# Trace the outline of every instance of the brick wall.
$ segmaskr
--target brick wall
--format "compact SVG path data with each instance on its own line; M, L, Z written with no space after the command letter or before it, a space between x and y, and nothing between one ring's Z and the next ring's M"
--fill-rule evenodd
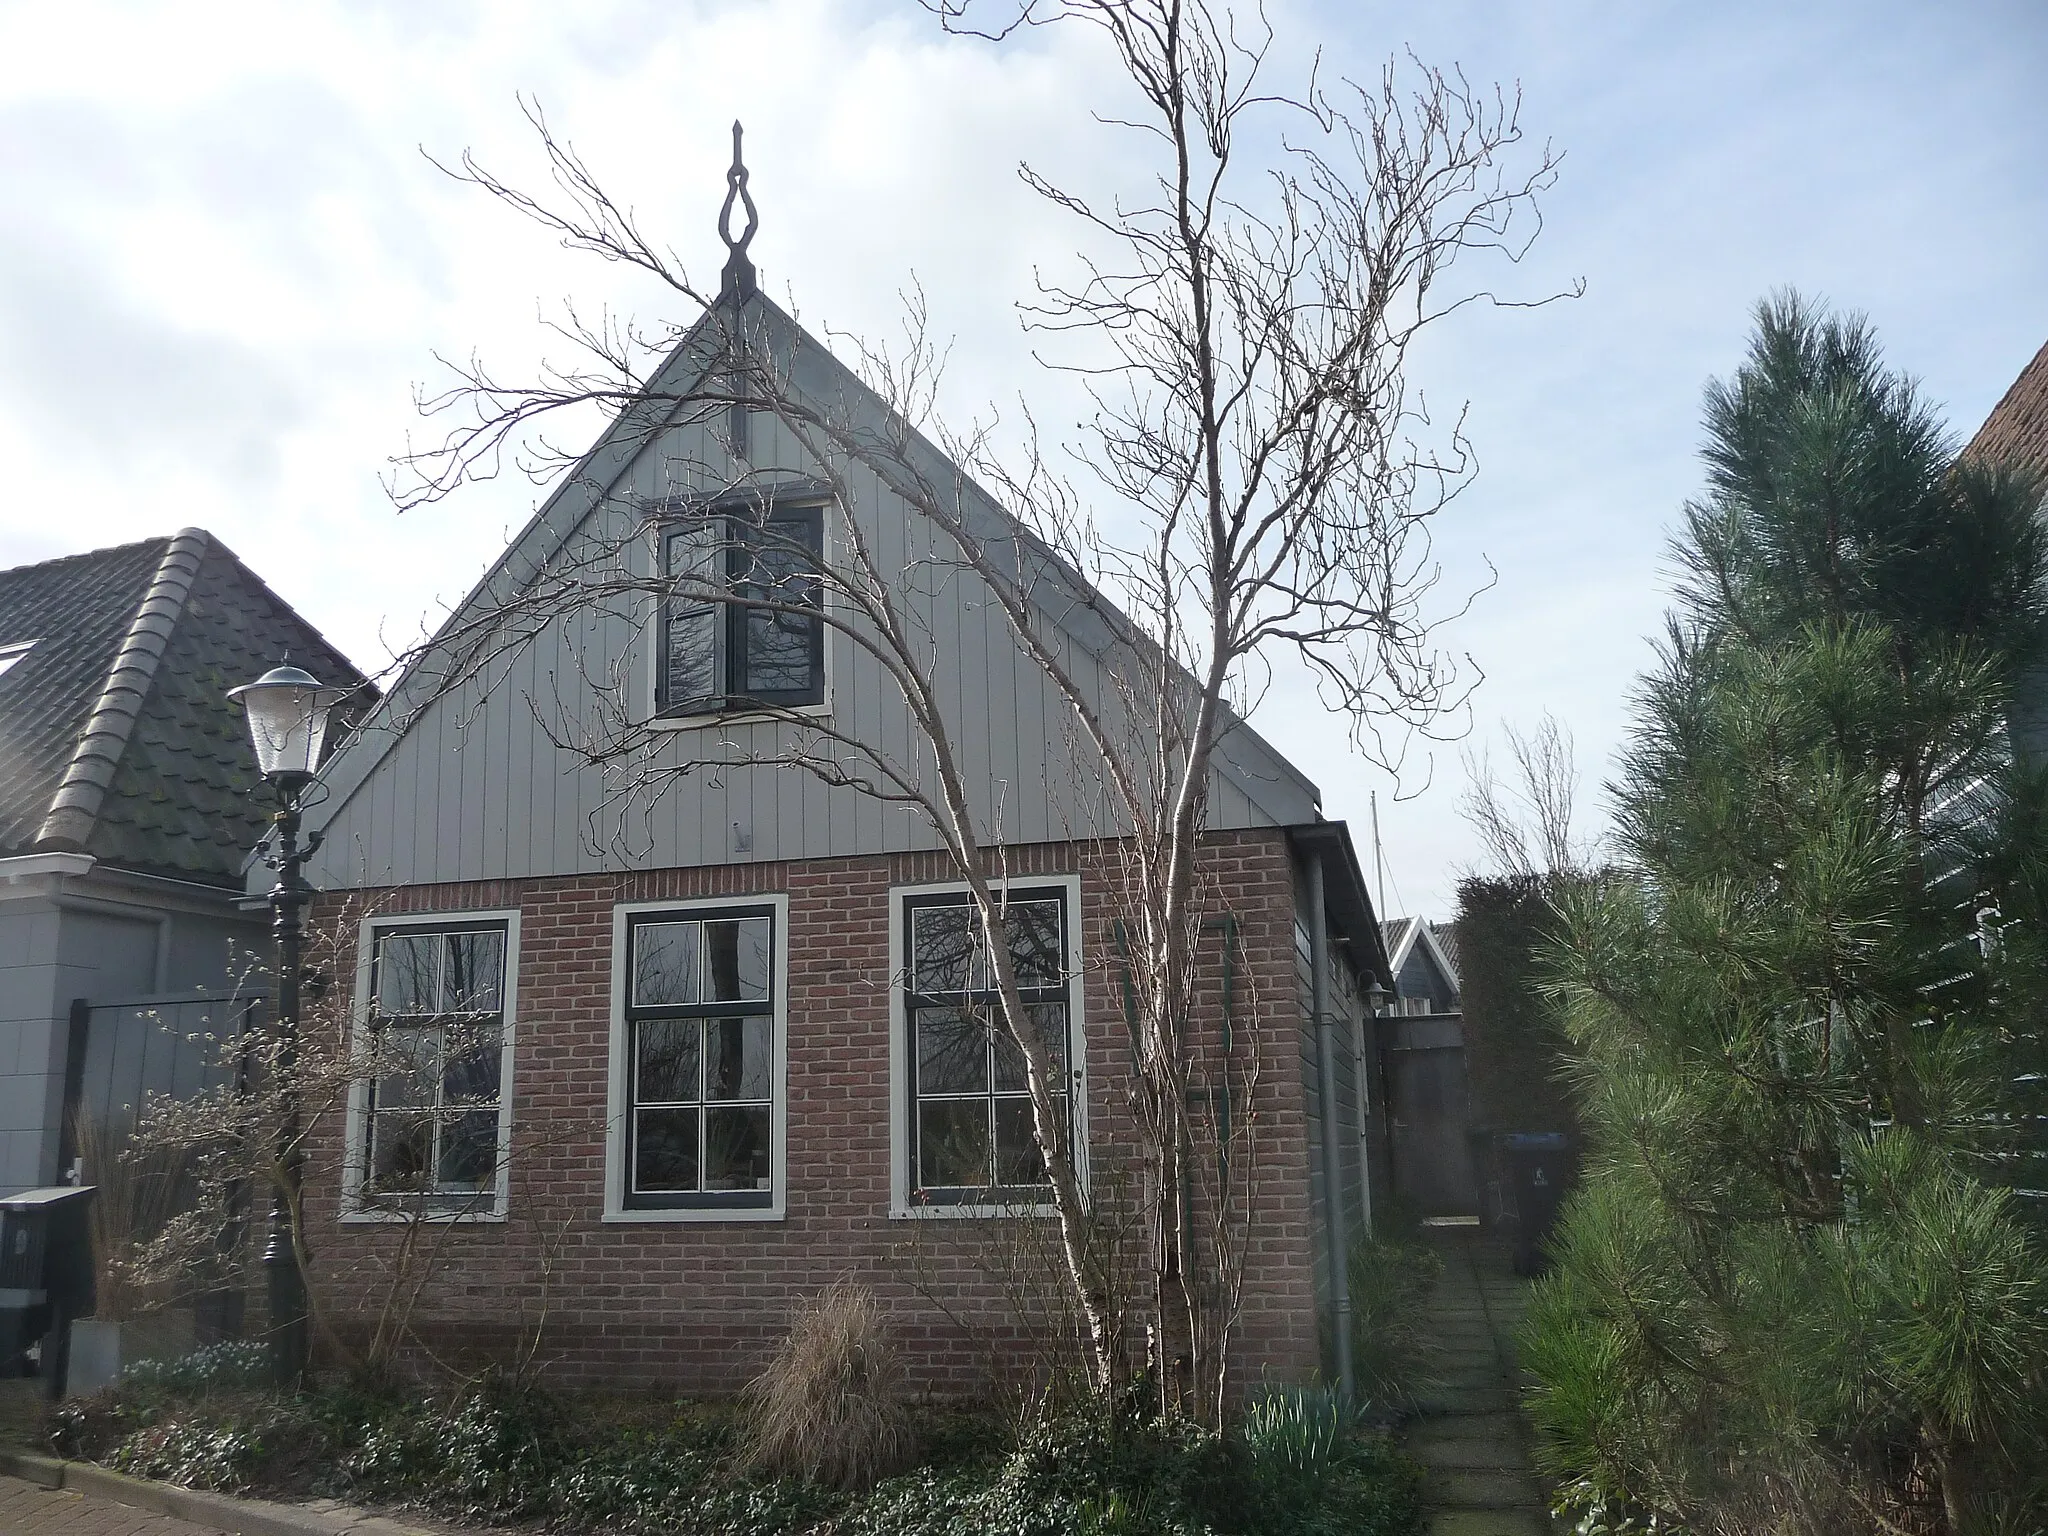
M420 1291L412 1325L436 1353L473 1357L516 1350L545 1311L538 1356L554 1379L577 1385L660 1385L695 1394L733 1390L766 1361L798 1303L845 1273L871 1284L884 1300L918 1386L944 1396L984 1395L997 1377L1046 1360L1048 1329L1027 1321L1044 1298L1032 1282L1054 1258L1053 1225L890 1218L890 888L951 879L939 855L906 855L442 885L321 896L313 916L340 944L332 963L344 994L353 984L352 929L360 915L515 908L520 912L508 1213L504 1222L441 1223L410 1236L431 1250L434 1275ZM787 1214L778 1222L641 1223L602 1222L614 908L617 903L768 893L789 897ZM1206 855L1215 904L1238 918L1242 945L1236 980L1238 1047L1252 1091L1254 1218L1233 1370L1237 1384L1304 1379L1317 1365L1307 1154L1300 1075L1292 1070L1300 1009L1293 973L1293 888L1285 839L1278 832L1218 835ZM1090 1136L1099 1187L1131 1140L1127 1091L1130 1055L1114 961L1115 858L1095 845L1044 845L1010 850L1011 876L1080 874ZM328 1112L310 1137L307 1206L314 1275L331 1321L346 1334L369 1328L408 1233L398 1225L338 1221L343 1118ZM1205 970L1206 1005L1221 1010L1215 963Z

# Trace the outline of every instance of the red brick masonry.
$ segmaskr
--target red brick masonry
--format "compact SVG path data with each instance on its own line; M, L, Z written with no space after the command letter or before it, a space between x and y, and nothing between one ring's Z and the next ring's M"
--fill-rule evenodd
M988 1224L890 1218L890 890L951 879L938 856L901 855L443 885L323 895L314 914L343 945L336 968L344 994L354 985L348 948L363 914L519 910L509 1206L505 1220L437 1223L421 1237L437 1268L422 1289L413 1323L433 1348L502 1353L520 1348L544 1312L538 1355L551 1377L569 1384L661 1386L691 1394L731 1391L761 1366L783 1334L795 1306L844 1273L872 1284L886 1302L917 1385L942 1396L982 1395L1031 1343L1009 1288L977 1254ZM789 897L787 1213L780 1221L673 1223L603 1222L615 905L769 893ZM1219 898L1241 927L1236 1029L1258 1063L1254 1119L1262 1128L1235 1381L1302 1380L1317 1366L1307 1139L1300 1074L1292 864L1282 833L1219 834L1207 853ZM1091 1146L1099 1163L1130 1138L1125 1092L1130 1050L1113 966L1114 851L1081 844L1012 849L1012 877L1079 873ZM343 1117L330 1111L315 1131L307 1200L314 1279L333 1322L351 1334L371 1327L405 1234L399 1225L338 1220Z

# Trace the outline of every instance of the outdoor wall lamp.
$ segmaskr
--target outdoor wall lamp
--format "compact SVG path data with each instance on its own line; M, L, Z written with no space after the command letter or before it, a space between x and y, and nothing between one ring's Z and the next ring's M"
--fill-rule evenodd
M277 797L271 833L257 849L278 877L269 895L277 952L272 1069L280 1099L277 1151L279 1166L273 1185L264 1258L275 1382L294 1389L303 1381L309 1347L306 1291L294 1221L301 1199L302 1171L295 1076L301 971L302 913L311 892L301 871L322 840L318 832L300 841L301 798L318 768L330 711L350 690L323 685L304 670L286 665L274 668L252 683L228 691L243 703L259 769Z

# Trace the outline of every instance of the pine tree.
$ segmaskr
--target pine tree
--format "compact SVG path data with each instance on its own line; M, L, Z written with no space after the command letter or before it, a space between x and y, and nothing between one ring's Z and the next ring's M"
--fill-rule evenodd
M1547 1457L1566 1482L1705 1532L1947 1531L2048 1513L2033 1475L2048 1464L2048 1266L2039 1213L2014 1187L2026 1122L2020 1090L2048 1003L2048 803L2039 773L2013 760L2005 725L2012 694L2042 655L2048 592L2038 481L1956 461L1952 443L1910 383L1886 368L1870 328L1783 296L1761 305L1748 361L1706 396L1706 494L1686 511L1679 596L1616 788L1619 875L1562 897L1564 938L1548 956L1592 1147L1585 1182L1559 1229L1556 1272L1540 1289L1526 1341Z

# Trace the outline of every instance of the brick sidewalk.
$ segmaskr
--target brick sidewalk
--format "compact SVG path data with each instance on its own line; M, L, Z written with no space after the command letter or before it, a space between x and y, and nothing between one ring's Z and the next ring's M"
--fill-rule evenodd
M0 1474L0 1531L9 1536L219 1536L212 1528L68 1490L52 1490Z

